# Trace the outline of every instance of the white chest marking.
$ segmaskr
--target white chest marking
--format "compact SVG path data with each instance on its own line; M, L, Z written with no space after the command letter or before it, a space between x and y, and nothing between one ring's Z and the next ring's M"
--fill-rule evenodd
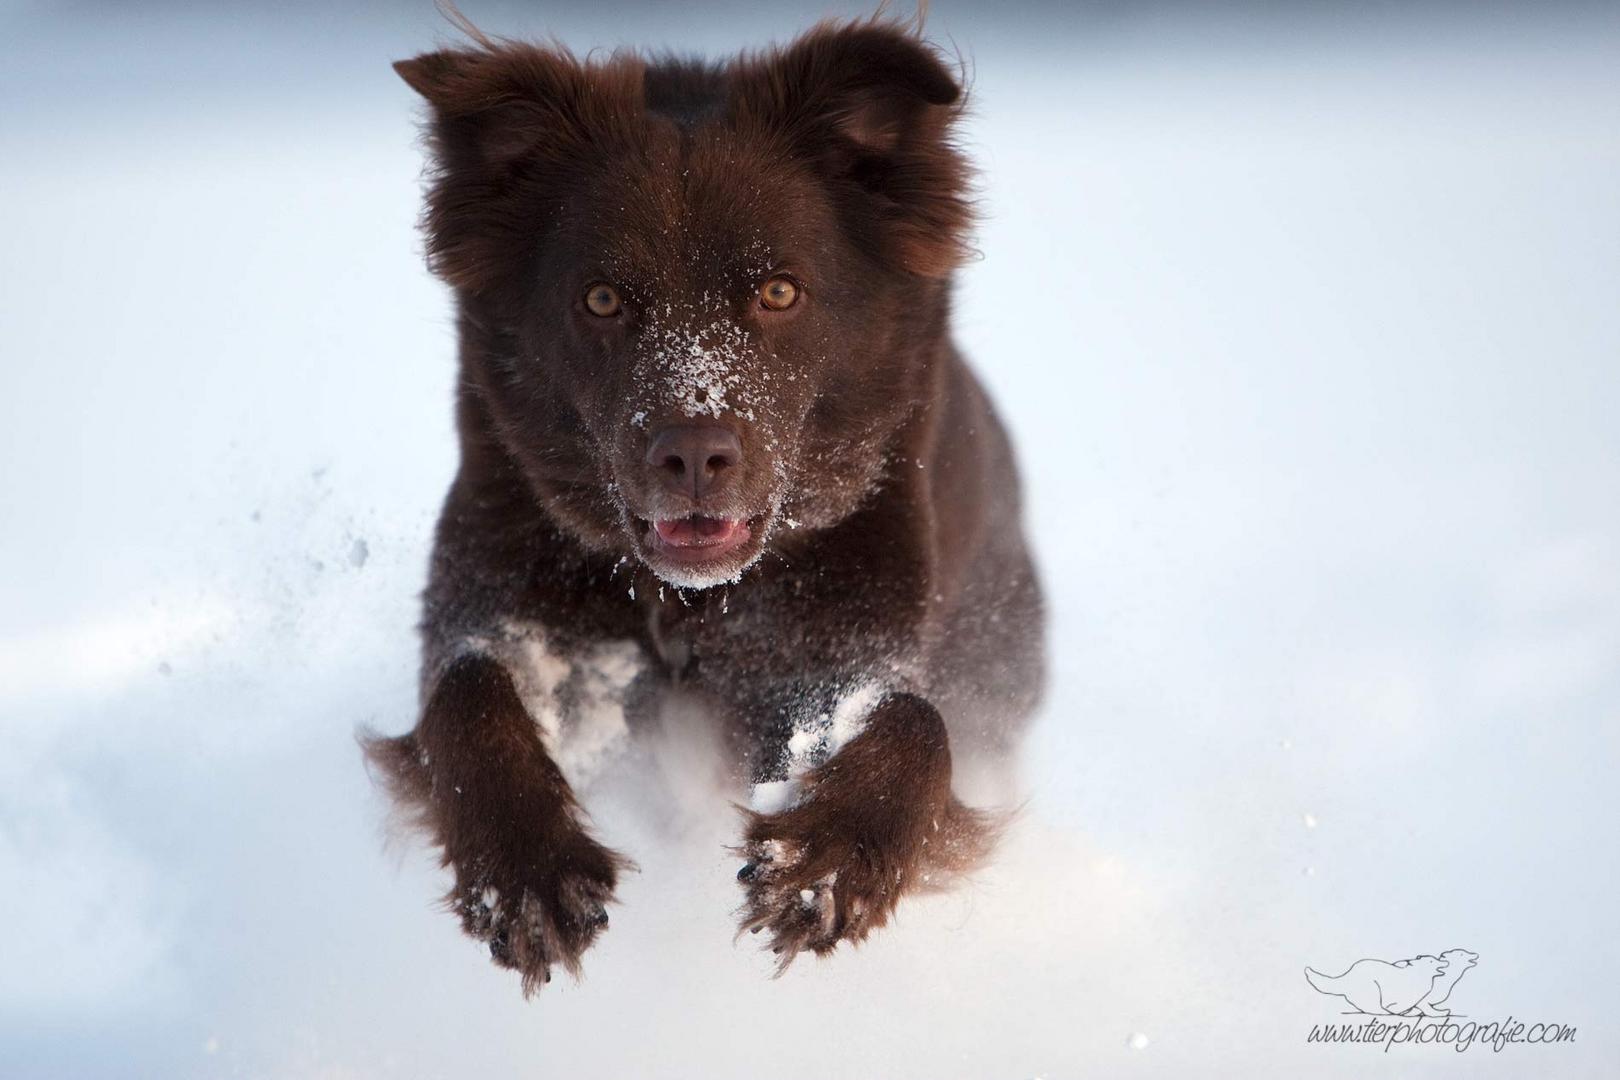
M750 798L750 808L759 813L778 813L795 805L799 799L802 778L813 768L831 758L864 730L868 719L887 692L879 683L863 680L841 693L832 710L795 718L793 732L786 745L787 779L754 784Z
M629 729L625 709L625 693L645 665L641 649L631 640L598 643L573 656L552 649L541 626L508 620L494 633L468 638L466 648L496 657L511 674L517 694L539 729L544 744L569 781L577 787L586 784L629 743Z

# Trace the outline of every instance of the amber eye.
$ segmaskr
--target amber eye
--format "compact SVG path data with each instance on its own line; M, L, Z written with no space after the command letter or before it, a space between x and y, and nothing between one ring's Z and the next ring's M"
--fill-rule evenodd
M799 288L795 282L786 276L775 276L766 281L760 290L760 300L762 305L769 310L780 311L791 307L799 297Z
M610 317L618 314L621 308L621 302L617 289L605 283L597 283L590 286L585 292L585 304L591 313L599 317Z

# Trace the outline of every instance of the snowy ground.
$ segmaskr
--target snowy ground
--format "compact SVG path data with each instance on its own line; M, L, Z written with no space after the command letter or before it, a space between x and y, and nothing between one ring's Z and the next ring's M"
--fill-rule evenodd
M933 24L975 58L978 112L970 140L987 173L984 258L964 276L959 331L1018 435L1052 607L1053 691L1028 753L1029 812L999 866L960 894L916 903L868 948L772 981L751 941L733 947L727 813L692 780L703 760L685 738L627 764L590 796L603 832L642 862L581 984L555 984L532 1004L431 906L440 878L417 848L382 850L381 811L351 740L360 722L398 731L412 722L415 602L431 519L451 469L447 298L420 268L412 97L385 66L442 32L427 4L198 9L9 4L0 16L0 567L0 1077L901 1076L1607 1075L1620 1054L1617 926L1620 627L1620 16L1596 7L1350 9L974 5L937 2ZM1574 1024L1575 1044L1468 1051L1306 1045L1342 1004L1307 988L1300 973L1457 947L1481 954L1452 1003L1472 1016ZM725 49L785 34L812 13L784 3L502 9L466 3L494 30Z

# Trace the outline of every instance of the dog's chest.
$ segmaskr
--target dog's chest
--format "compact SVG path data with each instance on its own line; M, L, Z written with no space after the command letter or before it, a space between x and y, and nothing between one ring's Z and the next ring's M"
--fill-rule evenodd
M674 682L679 684L701 672L706 676L720 676L737 667L761 675L790 665L792 650L785 646L796 623L791 602L775 584L749 583L733 587L718 587L698 593L678 593L673 587L665 588L647 607L647 634L651 649Z

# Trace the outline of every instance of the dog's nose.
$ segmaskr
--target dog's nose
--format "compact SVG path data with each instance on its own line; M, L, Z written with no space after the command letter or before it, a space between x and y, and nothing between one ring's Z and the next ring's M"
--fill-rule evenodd
M673 426L661 429L653 436L644 459L662 483L671 490L699 499L718 491L729 481L743 459L739 437L727 428L713 424Z

